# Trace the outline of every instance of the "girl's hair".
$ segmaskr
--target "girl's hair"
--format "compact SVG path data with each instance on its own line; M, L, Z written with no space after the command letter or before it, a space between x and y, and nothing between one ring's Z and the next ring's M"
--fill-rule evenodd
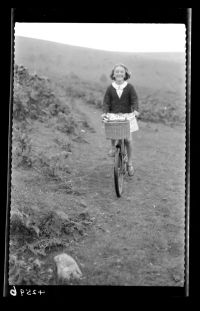
M129 72L127 67L123 64L119 63L120 64L116 64L113 68L111 72L110 77L112 80L115 80L114 73L115 68L118 67L123 67L125 71L125 75L124 80L128 80L131 76L131 73Z

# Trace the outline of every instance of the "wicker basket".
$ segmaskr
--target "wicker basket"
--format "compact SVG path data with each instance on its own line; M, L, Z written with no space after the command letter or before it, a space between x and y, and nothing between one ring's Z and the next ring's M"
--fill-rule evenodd
M105 129L106 139L129 139L131 134L130 131L130 121L128 120L124 121L113 121L105 122Z

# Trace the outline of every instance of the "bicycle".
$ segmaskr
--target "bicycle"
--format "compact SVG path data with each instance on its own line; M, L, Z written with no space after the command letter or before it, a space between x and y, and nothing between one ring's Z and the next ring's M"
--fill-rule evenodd
M128 120L114 120L112 121L104 119L106 138L109 139L114 139L116 140L115 145L114 168L114 180L115 190L117 197L121 197L123 192L124 179L127 173L128 169L128 159L127 150L125 142L125 139L130 138L130 121Z

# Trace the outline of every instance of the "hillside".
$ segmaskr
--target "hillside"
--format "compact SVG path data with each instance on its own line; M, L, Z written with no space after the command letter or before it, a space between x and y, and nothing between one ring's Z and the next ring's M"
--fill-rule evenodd
M87 101L101 108L102 99L107 85L111 82L109 76L112 68L115 63L121 62L126 64L132 73L130 82L134 84L139 95L141 116L143 120L169 122L184 122L185 118L185 77L184 54L178 53L131 53L103 51L87 48L71 46L47 41L21 37L16 37L15 44L15 63L27 67L29 71L50 78L67 89L67 95L79 97L87 97Z
M120 62L125 63L132 73L132 77L130 81L134 83L137 87L145 87L154 90L168 90L178 92L184 96L184 54L178 53L134 53L116 52L102 51L88 48L78 47L41 40L22 37L16 37L15 44L15 60L17 64L23 64L32 70L48 76L55 75L66 75L72 72L84 79L98 82L102 75L106 75L109 84L109 74L114 64Z

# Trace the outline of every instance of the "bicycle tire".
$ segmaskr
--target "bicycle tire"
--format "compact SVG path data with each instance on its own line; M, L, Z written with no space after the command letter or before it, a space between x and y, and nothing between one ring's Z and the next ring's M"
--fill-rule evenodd
M122 157L120 152L120 148L116 148L115 156L114 167L114 179L115 189L117 196L117 197L121 197L123 189L123 177L124 177L122 165Z

